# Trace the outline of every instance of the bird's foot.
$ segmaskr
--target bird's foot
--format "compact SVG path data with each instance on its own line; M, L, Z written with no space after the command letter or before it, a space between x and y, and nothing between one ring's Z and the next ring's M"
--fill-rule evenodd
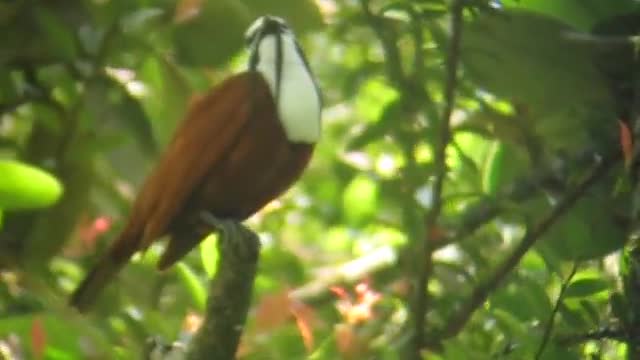
M234 258L243 261L256 261L258 256L260 245L258 235L238 221L230 219L221 219L207 212L201 212L200 217L201 221L210 228L214 228L219 234L219 247L221 254L233 254Z

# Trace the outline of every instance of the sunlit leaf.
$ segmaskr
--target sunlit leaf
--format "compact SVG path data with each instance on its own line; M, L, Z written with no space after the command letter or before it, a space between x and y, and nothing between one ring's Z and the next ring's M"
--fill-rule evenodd
M579 260L592 259L609 253L622 247L627 240L624 230L617 221L613 200L608 200L601 196L591 195L581 200L549 230L544 240L544 245L554 249L557 255L567 260ZM610 208L602 205L606 203L610 203Z
M200 252L202 264L206 272L208 277L213 277L217 271L217 267L219 259L218 244L218 236L215 234L211 234L205 238L200 245Z
M367 220L370 217L374 215L377 209L379 189L377 183L367 176L360 175L354 178L349 184L344 191L342 205L347 221L357 224Z
M501 192L508 190L507 186L511 185L519 178L523 178L529 168L526 155L518 148L510 144L499 142L495 142L492 146L486 161L483 171L483 190L490 195L497 195Z
M62 184L52 175L41 169L21 162L9 160L0 160L0 208L8 210L14 210L40 208L51 206L59 199L63 192Z
M599 278L581 278L583 279L578 279L570 283L566 290L565 295L566 298L577 297L586 297L594 295L607 290L609 288L610 284L603 279Z
M206 301L206 289L201 280L194 272L189 266L184 263L180 262L175 267L182 284L190 295L193 305L200 311L204 310Z

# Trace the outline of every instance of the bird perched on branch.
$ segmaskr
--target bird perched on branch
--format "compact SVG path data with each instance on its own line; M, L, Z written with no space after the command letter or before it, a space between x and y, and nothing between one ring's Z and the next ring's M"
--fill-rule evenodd
M202 240L202 232L196 229L197 218L203 210L219 218L241 221L249 217L286 190L299 178L310 159L314 146L321 134L321 98L319 89L307 61L290 28L281 18L264 16L256 20L246 32L249 55L248 70L230 77L192 104L155 168L145 181L134 203L126 225L118 237L72 295L70 304L83 312L95 301L101 291L137 251L144 250L161 237L168 235L168 244L158 264L158 269L166 269L180 259Z

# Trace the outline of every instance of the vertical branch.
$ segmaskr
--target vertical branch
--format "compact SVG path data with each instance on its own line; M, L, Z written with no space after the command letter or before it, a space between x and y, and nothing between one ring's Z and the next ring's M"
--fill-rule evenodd
M250 304L254 280L256 274L260 245L257 235L241 224L230 221L219 220L208 214L203 214L202 219L207 229L217 229L220 233L218 244L220 255L215 277L209 282L208 293L204 322L189 345L186 358L191 360L210 359L229 360L234 359L243 329Z
M431 207L425 218L425 226L427 230L427 234L423 240L419 257L425 257L419 261L416 282L416 297L414 307L415 326L413 340L414 358L418 359L425 340L425 322L430 300L428 290L428 284L433 265L432 255L434 247L434 235L443 205L443 189L447 171L446 164L446 150L451 139L450 119L455 103L455 96L457 85L457 74L460 52L460 44L462 25L463 5L461 1L457 0L452 4L451 24L451 39L447 55L446 68L445 105L440 123L440 131L434 153L435 173L433 186Z
M428 233L435 228L442 209L442 196L444 181L446 177L446 150L451 138L451 131L449 121L454 108L457 83L457 76L463 8L462 1L457 0L453 2L451 22L452 37L447 57L445 93L445 105L441 115L440 130L437 143L434 147L435 168L436 173L433 185L433 204L424 219L414 219L410 216L408 222L412 228L421 229L413 232L418 250L414 272L414 282L415 296L412 302L413 324L413 337L409 347L409 358L421 359L420 353L424 343L425 319L429 303L427 286L432 269L431 255L433 251L433 241ZM402 71L401 55L396 42L397 37L392 28L384 26L383 19L371 12L368 0L360 0L365 18L381 42L385 55L387 75L392 84L398 88L411 104L431 104L431 100L423 87L424 77L424 61L422 28L418 17L409 5L407 10L412 18L412 34L414 45L413 73L409 77ZM428 118L434 119L438 116L422 105L427 111Z

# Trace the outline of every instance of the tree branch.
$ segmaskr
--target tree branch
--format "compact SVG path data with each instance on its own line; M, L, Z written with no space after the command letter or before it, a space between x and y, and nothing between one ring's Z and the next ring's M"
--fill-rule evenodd
M479 228L496 218L504 209L504 203L520 203L530 199L544 190L547 184L557 181L557 169L541 169L534 178L524 177L516 180L506 186L503 194L496 196L485 195L475 202L468 206L466 210L452 221L453 225L448 226L445 232L447 235L441 239L435 244L436 248L441 248L460 241L470 236ZM593 151L586 151L571 159L569 163L562 166L569 166L573 169L580 169L593 164L593 159L597 157L597 153Z
M367 254L347 262L326 268L317 271L318 274L315 279L291 291L289 295L291 298L308 303L325 299L330 292L330 287L339 284L349 283L350 284L360 280L372 274L391 267L396 263L397 257L395 250L389 246L382 246L367 253ZM332 295L331 299L335 299Z
M252 290L258 262L260 245L257 235L239 223L231 221L226 221L218 219L209 214L203 214L202 221L210 228L217 229L220 233L218 244L220 254L217 272L214 278L209 282L207 303L204 322L190 343L187 352L187 359L197 360L204 359L234 359L242 332L251 300Z
M587 341L596 340L603 340L607 339L619 341L626 341L628 337L624 329L616 327L605 327L600 329L595 330L582 334L575 334L558 336L555 340L559 345L564 346L569 346L579 344Z
M554 206L550 213L533 228L529 228L520 243L495 271L493 275L475 288L466 304L447 321L448 326L444 330L440 336L440 340L451 338L460 332L477 308L483 304L491 293L500 285L502 281L517 265L521 259L540 237L544 234L561 218L566 214L585 193L589 188L605 176L608 172L620 159L621 154L617 153L601 161L582 182L577 185L574 190Z
M429 306L428 282L433 269L433 263L432 254L435 248L433 234L442 210L444 182L447 174L446 159L446 151L451 139L450 119L455 103L455 96L457 85L457 75L460 53L460 44L462 28L462 16L464 7L461 1L455 0L452 5L451 28L452 32L446 64L445 105L440 124L439 142L436 147L434 156L435 172L432 195L432 204L425 218L425 226L427 230L427 235L422 242L422 248L419 254L419 264L416 282L416 297L413 311L415 319L413 343L414 351L414 358L419 359L421 350L424 346L426 316Z

